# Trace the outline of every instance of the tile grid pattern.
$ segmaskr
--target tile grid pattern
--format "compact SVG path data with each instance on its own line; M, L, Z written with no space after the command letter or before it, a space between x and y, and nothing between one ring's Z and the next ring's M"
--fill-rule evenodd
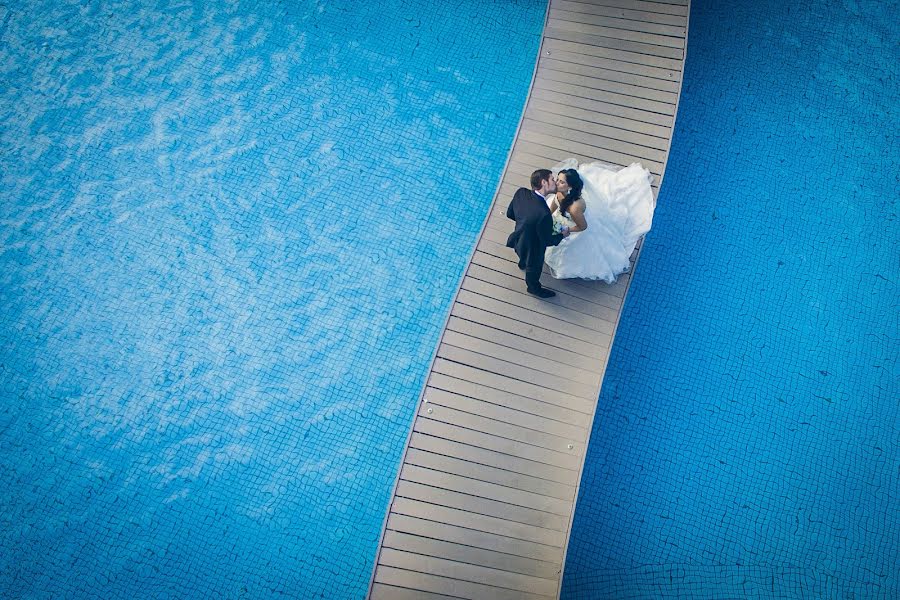
M631 276L624 275L613 285L575 280L551 282L559 295L548 302L526 295L513 252L503 245L511 227L503 212L513 192L527 182L531 171L574 156L581 162L599 161L622 166L639 161L654 174L654 193L658 193L674 125L687 35L688 1L655 2L620 0L550 1L539 58L529 98L503 178L445 326L410 435L386 521L370 589L370 598L558 598L567 544L590 429L608 355Z
M490 0L444 3L383 0L368 2L170 2L163 0L84 2L25 1L0 6L0 175L0 598L46 597L159 598L363 598L415 404L455 289L499 178L527 96L545 15L545 0Z
M900 79L900 22L891 16L898 8L877 0L808 3L773 0L692 1L688 57L662 195L615 338L596 415L565 564L564 600L759 598L900 598L900 310L900 220L900 149L897 83Z

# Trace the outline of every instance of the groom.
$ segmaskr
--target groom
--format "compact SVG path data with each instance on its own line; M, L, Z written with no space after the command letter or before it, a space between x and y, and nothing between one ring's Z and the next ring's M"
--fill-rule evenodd
M555 296L555 292L541 286L540 278L544 262L545 249L549 246L556 246L570 233L564 228L561 234L554 234L552 216L545 196L556 192L556 182L551 171L546 169L538 169L532 173L530 180L531 189L521 188L516 191L505 215L515 221L515 229L508 239L506 246L514 249L519 258L519 268L525 271L525 280L528 293L541 298L549 298Z

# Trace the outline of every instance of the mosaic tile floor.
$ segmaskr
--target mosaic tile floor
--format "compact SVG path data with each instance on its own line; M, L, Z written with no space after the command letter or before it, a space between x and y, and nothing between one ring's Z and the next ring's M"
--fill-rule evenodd
M387 503L415 402L449 302L497 184L531 78L546 4L535 0L435 3L394 0L366 3L183 2L118 0L112 3L28 1L0 5L0 179L0 391L0 596L16 598L247 597L360 598L365 592Z
M900 169L896 132L900 127L897 97L899 30L892 15L898 4L871 1L822 3L692 0L686 71L673 144L652 231L647 238L611 356L590 445L565 572L563 599L694 598L900 598L900 397L898 297L900 242L896 206Z

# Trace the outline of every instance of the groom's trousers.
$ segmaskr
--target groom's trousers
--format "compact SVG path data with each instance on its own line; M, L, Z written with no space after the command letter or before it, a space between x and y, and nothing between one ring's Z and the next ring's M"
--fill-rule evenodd
M542 286L540 282L540 278L542 273L542 269L543 263L536 266L530 265L526 265L525 278L526 285L528 290L535 291L542 289Z

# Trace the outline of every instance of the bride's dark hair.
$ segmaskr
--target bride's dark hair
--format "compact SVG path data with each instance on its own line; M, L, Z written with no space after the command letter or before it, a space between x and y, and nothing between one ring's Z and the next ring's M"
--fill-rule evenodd
M562 169L558 174L564 175L566 182L570 187L569 191L559 204L560 213L567 213L569 208L581 195L584 185L582 180L575 169Z

